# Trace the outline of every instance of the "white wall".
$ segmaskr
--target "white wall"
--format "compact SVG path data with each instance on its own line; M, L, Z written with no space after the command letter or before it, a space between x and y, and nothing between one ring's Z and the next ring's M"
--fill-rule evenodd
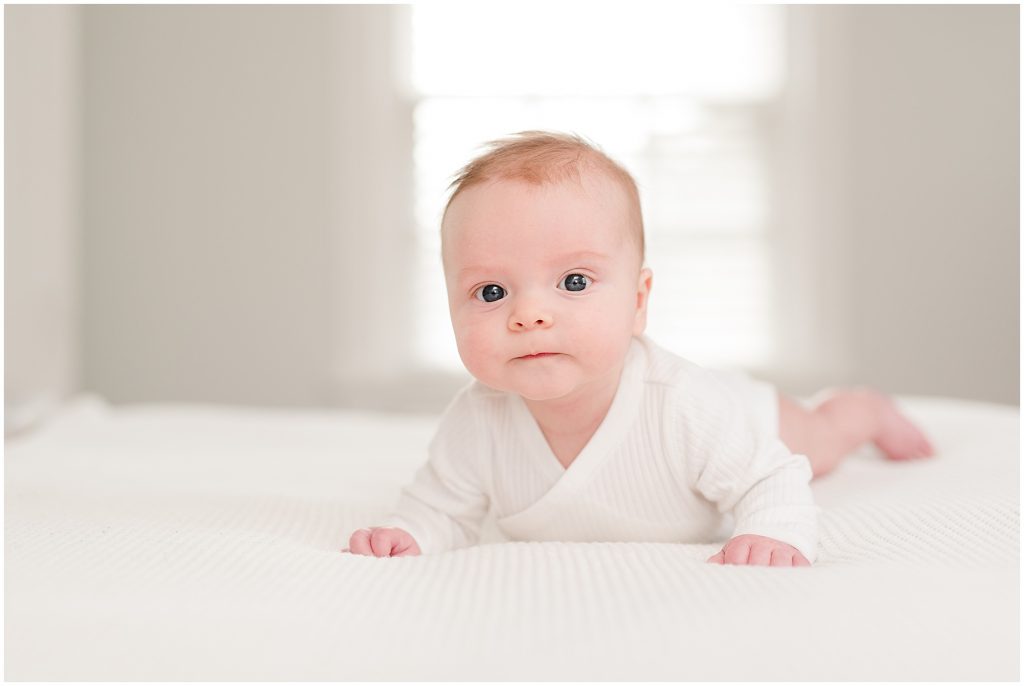
M783 235L781 264L789 285L782 308L794 327L783 332L788 358L777 376L794 390L809 391L823 383L868 383L893 392L960 396L1018 404L1019 395L1019 8L1015 6L859 6L804 6L791 8L793 87L785 114Z
M333 378L353 371L378 372L390 351L380 326L404 319L399 302L384 318L369 305L398 285L387 279L402 272L403 221L409 214L410 126L393 102L392 48L388 38L392 9L384 6L94 6L86 9L85 214L86 219L84 364L86 385L115 401L182 400L263 404L304 405L329 403L338 393ZM370 240L384 233L388 241Z
M79 387L80 357L79 317L80 219L80 8L64 6L29 6L5 5L5 205L4 209L5 285L5 431L10 434L24 427Z
M848 98L855 108L847 122L848 198L845 215L845 275L857 287L849 306L855 363L850 373L859 380L917 393L958 395L1019 403L1019 6L862 6L850 11L848 29L853 62L848 81Z

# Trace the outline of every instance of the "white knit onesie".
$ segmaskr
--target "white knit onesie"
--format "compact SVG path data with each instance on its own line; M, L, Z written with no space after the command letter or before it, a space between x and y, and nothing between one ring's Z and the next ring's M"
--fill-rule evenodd
M633 339L611 408L591 439L566 470L557 459L521 397L472 381L451 402L429 447L429 459L402 493L394 515L381 524L406 529L427 555L477 543L484 518L490 510L499 530L510 540L716 542L745 533L762 535L794 545L812 563L817 556L817 511L809 485L812 474L807 457L792 454L779 439L777 400L772 387L734 373L709 371L665 350L645 336Z

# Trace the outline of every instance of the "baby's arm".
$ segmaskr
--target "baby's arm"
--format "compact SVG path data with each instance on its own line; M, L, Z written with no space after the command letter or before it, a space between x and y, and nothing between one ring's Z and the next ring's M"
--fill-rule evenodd
M735 528L731 538L719 553L709 558L708 562L731 564L765 564L773 566L804 566L815 561L817 544L817 514L809 484L812 474L806 456L792 454L778 437L760 432L738 399L719 383L704 376L700 379L699 390L681 398L682 409L689 418L685 441L689 482L694 489L714 504L721 513L731 512L735 519Z
M804 455L793 455L780 440L773 439L755 443L748 458L732 464L743 467L734 471L724 494L717 490L719 510L732 510L736 522L733 536L723 548L723 562L731 564L769 564L773 566L790 566L783 563L786 552L796 552L792 566L801 566L798 562L809 564L815 559L817 544L817 511L809 485L812 475L809 461ZM781 545L778 564L772 561ZM767 563L763 561L765 552L770 556Z
M456 397L446 411L429 446L429 459L417 472L412 482L404 488L394 513L375 527L357 530L349 538L349 552L362 555L393 556L428 554L468 546L477 542L481 526L489 505L482 470L488 457L484 452L485 442L470 393L467 387Z

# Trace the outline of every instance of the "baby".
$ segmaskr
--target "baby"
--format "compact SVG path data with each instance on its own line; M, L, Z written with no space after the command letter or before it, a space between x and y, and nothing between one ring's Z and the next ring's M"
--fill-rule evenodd
M644 335L653 272L644 266L644 234L637 187L629 172L579 137L543 132L525 132L497 142L460 172L442 220L442 254L452 323L461 360L475 379L450 404L429 447L429 459L402 494L394 515L377 527L355 531L348 542L351 553L383 557L436 553L477 543L485 516L493 508L498 528L512 540L709 542L729 539L711 563L806 567L817 558L817 513L808 481L833 469L842 457L870 440L890 459L901 460L933 455L933 447L884 394L863 388L833 391L811 409L746 376L704 369L660 347Z

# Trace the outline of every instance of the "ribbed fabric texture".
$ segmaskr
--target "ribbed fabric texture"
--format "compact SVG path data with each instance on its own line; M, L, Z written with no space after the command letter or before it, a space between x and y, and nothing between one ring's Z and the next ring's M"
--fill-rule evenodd
M429 459L404 491L394 514L379 525L401 527L413 535L424 553L436 553L475 544L480 540L481 525L490 507L500 530L511 540L599 542L618 541L701 543L741 534L757 534L791 544L813 563L817 554L817 512L810 490L811 469L806 457L792 454L778 438L776 396L759 384L727 380L663 349L645 337L632 341L614 401L598 430L567 470L562 468L521 398L472 382L448 407L429 449Z
M857 453L811 487L822 510L819 560L812 568L731 567L703 563L718 547L708 544L624 543L488 543L444 554L386 559L340 554L353 530L380 521L419 462L437 417L175 406L84 408L35 437L6 445L5 582L5 678L12 681L513 680L834 680L1017 681L1019 677L1019 422L1017 409L942 399L917 399L904 405L939 448L934 459L894 464L871 452Z

